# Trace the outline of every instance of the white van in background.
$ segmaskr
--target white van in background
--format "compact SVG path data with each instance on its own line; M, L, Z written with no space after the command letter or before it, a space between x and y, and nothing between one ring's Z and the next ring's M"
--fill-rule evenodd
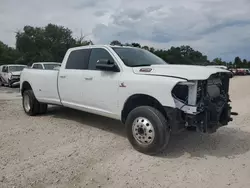
M39 69L52 70L57 67L60 67L61 65L61 63L55 62L36 62L32 64L31 68L35 69Z

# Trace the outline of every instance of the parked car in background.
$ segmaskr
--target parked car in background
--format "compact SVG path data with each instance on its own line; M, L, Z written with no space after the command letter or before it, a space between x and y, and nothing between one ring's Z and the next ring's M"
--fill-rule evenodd
M23 108L26 114L31 116L46 113L48 104L55 104L96 114L120 120L126 125L127 137L134 148L142 153L153 154L160 152L167 146L171 133L178 132L188 127L194 127L198 130L204 133L211 133L216 131L219 127L227 125L229 121L232 121L229 94L229 81L232 75L231 71L215 68L209 68L202 66L174 65L168 64L160 58L149 51L137 48L105 45L93 45L72 48L67 51L63 60L62 65L58 70L44 70L26 69L22 72L20 84L20 89L22 96L23 104Z
M247 75L247 71L245 69L241 68L237 68L236 71L236 75Z
M19 84L21 71L28 66L24 65L18 64L10 64L8 65L2 65L0 69L0 85L9 85L7 86L12 87L14 85Z
M61 65L61 63L55 62L36 62L32 64L31 68L36 69L41 69L52 70L56 67L60 67Z
M233 75L236 75L236 69L232 68L230 68L229 71L231 71Z
M249 69L245 69L246 73L246 75L250 75L250 70Z

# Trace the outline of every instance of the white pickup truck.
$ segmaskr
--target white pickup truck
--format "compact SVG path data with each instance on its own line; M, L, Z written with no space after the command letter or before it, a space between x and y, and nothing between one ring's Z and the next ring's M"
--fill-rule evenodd
M91 45L80 47L72 48L68 50L59 69L55 70L24 69L21 75L21 79L20 90L23 97L23 108L26 113L31 116L45 113L47 109L47 104L55 104L120 120L125 124L128 139L134 148L142 153L151 154L155 154L161 151L167 146L171 133L180 131L186 128L195 127L198 131L210 133L215 131L221 126L227 125L229 121L232 121L229 94L229 81L232 75L230 71L216 68L210 68L202 66L172 65L167 63L160 58L148 51L139 48L115 46L103 45Z

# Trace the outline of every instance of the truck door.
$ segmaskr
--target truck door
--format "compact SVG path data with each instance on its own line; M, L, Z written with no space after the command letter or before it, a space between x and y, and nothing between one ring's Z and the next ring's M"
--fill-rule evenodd
M113 116L121 114L117 114L118 102L118 92L119 86L120 72L105 71L97 70L96 65L97 61L103 59L108 60L115 63L115 61L111 54L104 48L92 48L90 56L89 61L88 69L83 71L83 75L85 82L84 87L81 88L84 95L83 103L87 104L91 108L97 112L95 113L105 114L106 116L111 115L109 116L116 118Z
M65 106L74 108L83 109L81 108L84 103L84 92L83 94L85 80L84 79L83 74L83 70L86 70L88 66L89 57L91 49L78 49L80 50L75 50L70 53L67 60L65 67L60 69L58 79L58 89L62 104Z

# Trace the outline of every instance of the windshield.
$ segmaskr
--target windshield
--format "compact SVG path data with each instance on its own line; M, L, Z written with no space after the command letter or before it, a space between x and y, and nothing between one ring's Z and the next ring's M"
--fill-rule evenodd
M138 48L134 48L118 47L112 47L112 48L119 56L123 61L125 65L130 67L143 66L147 66L159 64L167 64L165 61L152 53L146 50Z
M9 66L9 72L21 71L27 66Z
M56 67L61 66L61 64L44 64L44 68L48 70L52 70Z

